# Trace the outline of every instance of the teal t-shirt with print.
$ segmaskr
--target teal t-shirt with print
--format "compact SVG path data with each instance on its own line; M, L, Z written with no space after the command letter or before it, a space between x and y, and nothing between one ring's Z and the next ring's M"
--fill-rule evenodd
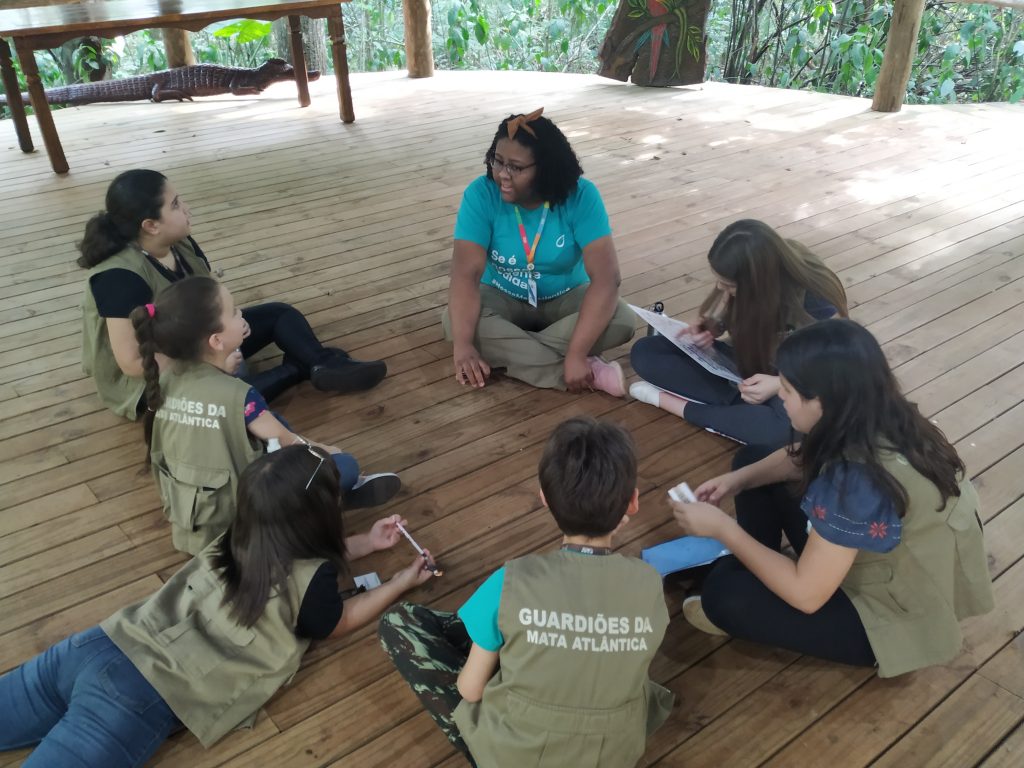
M590 281L582 257L582 250L592 242L611 233L608 216L597 188L588 179L580 178L576 189L565 202L551 208L534 258L539 300L552 299ZM487 265L480 284L492 286L520 300L528 300L526 257L513 205L502 200L499 185L481 175L466 188L458 213L454 235L455 240L466 240L482 246L487 254ZM528 241L531 246L543 215L543 205L533 210L520 209Z
M458 611L457 614L463 622L472 641L485 650L495 652L504 645L504 638L498 626L498 615L504 582L505 568L503 567L491 574Z

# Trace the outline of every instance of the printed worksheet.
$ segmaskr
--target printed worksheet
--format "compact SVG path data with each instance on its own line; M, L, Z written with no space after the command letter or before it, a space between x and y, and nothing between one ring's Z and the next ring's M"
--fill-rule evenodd
M690 326L686 322L630 304L630 308L640 317L683 352L712 374L738 384L743 380L738 374L732 361L717 352L713 347L705 350L680 338L679 333Z

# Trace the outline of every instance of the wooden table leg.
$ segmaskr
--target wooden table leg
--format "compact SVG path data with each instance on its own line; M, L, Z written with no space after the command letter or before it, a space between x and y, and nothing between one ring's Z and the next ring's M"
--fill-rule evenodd
M347 60L347 45L341 7L337 5L332 7L328 16L328 28L337 85L337 89L341 120L346 123L351 123L355 121Z
M308 77L303 45L300 16L292 15L288 17L290 33L290 44L300 107L308 107L311 103L308 84Z
M16 38L15 45L20 65L27 82L30 99L54 173L63 174L68 173L69 168L43 88L34 57L33 45L23 38Z
M20 88L11 58L11 50L6 40L0 38L0 69L9 107L21 150L27 153L33 152L34 148L23 103L20 94Z

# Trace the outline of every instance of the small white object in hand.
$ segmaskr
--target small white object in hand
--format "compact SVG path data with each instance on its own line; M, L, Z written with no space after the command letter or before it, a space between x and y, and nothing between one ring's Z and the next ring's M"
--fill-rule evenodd
M686 482L683 482L668 491L669 496L675 501L681 503L694 503L699 501Z

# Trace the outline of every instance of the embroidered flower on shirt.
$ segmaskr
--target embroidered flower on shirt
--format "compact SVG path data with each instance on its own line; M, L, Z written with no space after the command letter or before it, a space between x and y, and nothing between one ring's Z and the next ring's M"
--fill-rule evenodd
M244 416L247 417L251 416L254 412L256 408L256 402L248 402L245 406L244 412Z
M816 518L820 520L824 520L826 515L826 508L822 505L814 505L812 511Z
M886 538L888 531L888 525L884 522L877 521L871 523L869 529L869 534L872 538L881 539Z

